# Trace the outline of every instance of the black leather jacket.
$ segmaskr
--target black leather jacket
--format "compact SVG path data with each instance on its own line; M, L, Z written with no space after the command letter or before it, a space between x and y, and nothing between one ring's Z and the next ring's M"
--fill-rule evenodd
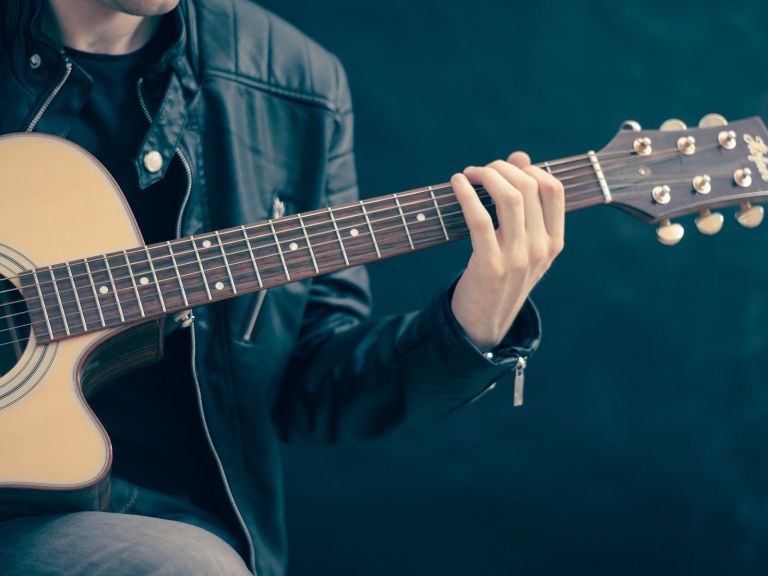
M436 417L474 399L531 353L539 338L538 314L528 302L496 355L483 355L466 337L450 311L448 291L440 294L421 312L369 320L370 301L365 270L356 267L312 280L302 281L194 310L192 359L203 425L237 517L248 539L251 570L264 576L284 574L286 553L281 470L278 439L328 441L376 435L403 423ZM291 213L356 199L357 193L353 150L351 101L344 73L337 59L283 21L247 0L184 0L174 16L178 41L144 77L137 92L152 123L135 161L142 187L162 178L170 162L179 162L188 175L187 190L178 220L177 235L187 235L269 218L278 197ZM16 32L7 32L0 49L0 134L32 130L66 136L70 117L77 114L89 91L90 79L40 34L36 21L37 2L22 2ZM153 174L144 169L142 157L154 149L163 156L163 169Z

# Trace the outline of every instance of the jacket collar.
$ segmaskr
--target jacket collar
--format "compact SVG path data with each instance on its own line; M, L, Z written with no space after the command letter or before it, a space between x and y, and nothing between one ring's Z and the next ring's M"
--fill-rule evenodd
M187 57L187 32L183 15L187 6L183 0L180 6L166 16L158 32L170 39L167 47L157 61L147 69L137 90L141 94L142 102L151 123L134 160L140 186L146 188L163 178L179 145L186 122L189 107L199 92L199 86ZM66 50L43 31L40 24L42 7L41 0L32 0L26 11L24 24L20 27L16 47L15 66L19 80L38 97L30 119L45 109L33 127L40 131L66 137L72 118L79 113L90 92L92 81L88 74L66 56ZM148 170L143 160L149 153L159 152L163 160L161 169L153 172ZM62 93L46 104L48 98L58 87ZM22 129L30 125L28 118Z

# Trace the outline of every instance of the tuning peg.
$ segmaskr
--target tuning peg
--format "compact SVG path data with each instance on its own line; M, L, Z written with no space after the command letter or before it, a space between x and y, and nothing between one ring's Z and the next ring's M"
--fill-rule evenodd
M624 130L637 131L641 131L642 129L641 125L637 121L633 120L625 120L621 125L621 129Z
M676 118L672 118L667 120L660 125L660 131L664 132L679 131L686 130L687 126L684 122Z
M760 225L763 220L764 214L764 210L763 206L753 206L748 202L741 203L739 211L735 215L736 218L739 224L747 228L755 228Z
M670 246L675 245L680 242L684 235L684 228L679 224L671 223L669 219L663 219L656 231L658 241L665 245Z
M733 175L734 181L738 186L746 188L752 185L752 172L750 168L746 167L739 169L735 170Z
M719 126L726 126L728 123L726 119L722 115L715 113L711 113L702 117L698 124L698 128L707 128Z
M722 229L724 221L724 216L720 213L716 212L712 212L708 209L704 209L700 211L700 216L695 219L696 226L699 232L706 235L713 235L717 233Z

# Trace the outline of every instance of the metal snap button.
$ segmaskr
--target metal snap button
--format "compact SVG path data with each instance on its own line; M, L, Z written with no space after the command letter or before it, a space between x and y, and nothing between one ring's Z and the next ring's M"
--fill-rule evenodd
M31 55L29 59L29 64L32 69L36 69L40 67L42 60L39 54L35 53L35 54Z
M146 153L143 158L143 162L145 169L151 173L156 173L162 169L163 163L163 157L157 150L153 150Z

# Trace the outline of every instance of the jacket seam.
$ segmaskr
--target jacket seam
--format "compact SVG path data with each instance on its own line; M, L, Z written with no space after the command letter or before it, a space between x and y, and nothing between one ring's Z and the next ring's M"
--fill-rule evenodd
M310 94L273 85L259 79L244 77L234 73L223 70L209 70L207 72L207 76L226 80L238 83L248 87L271 93L321 108L334 113L343 113L346 111L340 111L335 103L328 98Z

